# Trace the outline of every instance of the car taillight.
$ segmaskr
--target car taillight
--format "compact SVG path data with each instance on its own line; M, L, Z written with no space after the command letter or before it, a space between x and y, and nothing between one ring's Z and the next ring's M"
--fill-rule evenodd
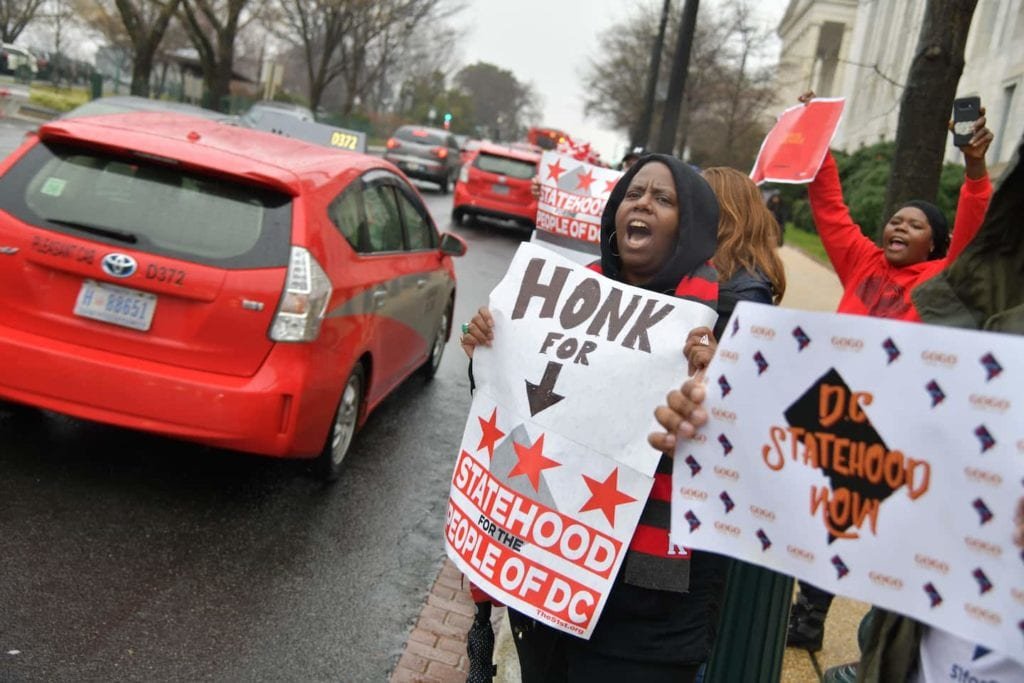
M317 261L305 248L292 246L287 274L285 290L270 329L270 338L275 341L288 342L303 342L315 340L319 333L331 292L330 280Z
M448 149L444 147L435 147L432 153L440 159L445 159L448 155Z
M401 144L394 138L389 138L386 143L386 147L390 150L398 148Z
M470 164L469 163L462 165L460 172L458 180L463 183L467 183L469 180L469 168Z

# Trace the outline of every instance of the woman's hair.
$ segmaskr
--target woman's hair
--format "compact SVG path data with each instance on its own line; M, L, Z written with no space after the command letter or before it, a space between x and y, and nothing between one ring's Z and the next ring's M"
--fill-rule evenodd
M749 177L736 169L725 167L711 167L703 170L702 174L712 188L719 202L718 245L712 260L717 270L720 282L726 282L739 270L745 269L753 273L760 272L768 279L773 291L773 299L776 304L782 299L786 285L784 267L776 251L780 227L763 202L760 191Z

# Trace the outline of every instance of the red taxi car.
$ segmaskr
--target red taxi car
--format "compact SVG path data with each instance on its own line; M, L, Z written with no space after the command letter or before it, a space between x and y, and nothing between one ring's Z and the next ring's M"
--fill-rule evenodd
M479 216L503 220L511 220L530 228L534 226L537 209L537 199L532 196L530 189L531 180L537 173L540 155L532 151L487 143L483 143L470 161L463 166L455 187L452 217L454 224L460 224L465 217Z
M83 418L257 454L316 459L320 473L334 479L355 433L373 408L417 368L429 376L437 370L451 327L456 282L451 257L465 253L465 244L453 234L439 235L418 193L394 167L381 159L316 146L272 134L176 114L146 112L63 120L45 125L0 165L0 370L0 398Z

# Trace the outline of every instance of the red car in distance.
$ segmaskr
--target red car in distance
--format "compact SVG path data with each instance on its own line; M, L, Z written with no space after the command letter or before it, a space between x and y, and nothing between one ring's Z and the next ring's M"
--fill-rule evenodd
M537 200L530 192L531 180L536 174L541 155L531 151L483 142L469 162L462 167L454 192L452 219L455 224L459 224L468 217L482 217L501 220L509 220L530 228L534 227L537 210Z
M456 235L440 235L418 192L391 164L373 157L316 146L279 135L173 113L139 112L54 121L43 126L0 166L0 398L87 419L217 446L271 456L315 459L324 478L335 479L355 432L377 404L418 368L430 377L436 371L450 333L456 283L451 257L465 253L465 244Z

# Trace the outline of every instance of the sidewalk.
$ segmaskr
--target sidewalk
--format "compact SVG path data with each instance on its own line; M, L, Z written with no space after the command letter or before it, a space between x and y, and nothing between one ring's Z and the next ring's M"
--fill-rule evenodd
M468 671L465 639L474 611L467 584L462 581L461 573L446 559L390 679L394 683L463 683ZM791 648L786 651L781 679L785 683L818 683L821 673L827 668L857 659L856 629L868 605L837 596L829 613L823 651L813 654ZM788 285L782 306L807 310L834 311L842 291L833 271L792 248L783 246L779 252L785 266ZM514 644L503 609L497 609L493 618L496 634L495 661L498 668L495 683L519 683L520 677Z

